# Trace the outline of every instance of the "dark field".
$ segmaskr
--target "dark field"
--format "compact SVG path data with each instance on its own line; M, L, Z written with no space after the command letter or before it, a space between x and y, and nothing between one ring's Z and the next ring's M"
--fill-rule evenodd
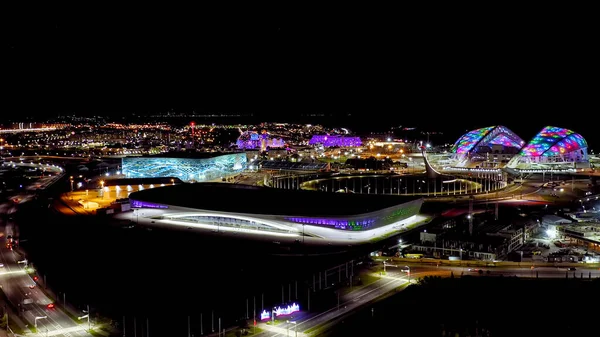
M597 335L595 319L600 301L600 280L573 279L540 280L494 277L464 277L449 279L429 279L394 296L364 309L352 316L347 317L332 330L327 333L327 337L358 336L450 336L454 337L456 332L461 336L517 336L590 336Z

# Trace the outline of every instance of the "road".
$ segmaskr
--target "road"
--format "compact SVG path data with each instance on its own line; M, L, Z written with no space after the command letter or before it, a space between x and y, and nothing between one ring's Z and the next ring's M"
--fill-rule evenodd
M265 337L276 336L286 336L289 330L290 336L295 336L295 330L299 337L307 336L336 323L339 318L347 314L378 297L388 294L393 293L395 289L400 288L408 284L408 275L398 272L389 272L386 276L382 276L380 280L341 296L340 295L339 305L329 310L307 318L298 320L296 325L291 323L282 323L278 324L274 327L266 324L260 324L259 327L264 330L260 335Z
M404 289L409 283L409 275L401 270L406 265L386 265L386 275L381 275L379 280L366 286L354 290L340 297L339 305L327 311L304 318L300 317L296 320L296 324L283 322L273 326L262 323L258 325L263 331L257 335L265 337L285 336L302 337L313 335L317 335L342 319L352 311L383 296L393 294ZM570 271L566 268L542 267L531 269L530 266L518 268L505 268L501 267L481 268L481 272L475 267L427 266L416 264L410 264L410 279L413 284L416 279L428 276L450 277L452 273L456 277L471 275L476 277L487 276L499 276L510 277L515 276L523 278L564 278L568 277L587 278L600 278L600 270L588 268L577 267L575 271Z
M38 334L27 334L30 336L65 336L69 337L78 336L93 336L87 332L87 325L83 322L75 321L57 306L53 308L48 308L48 304L53 302L42 290L32 278L24 269L25 263L19 263L20 255L11 248L7 247L7 237L14 233L11 223L0 220L0 229L4 234L0 240L0 261L3 265L0 269L0 285L10 302L17 308L21 308L21 320L30 326L35 326L36 318L38 316L37 322ZM24 299L31 303L27 304L23 304Z

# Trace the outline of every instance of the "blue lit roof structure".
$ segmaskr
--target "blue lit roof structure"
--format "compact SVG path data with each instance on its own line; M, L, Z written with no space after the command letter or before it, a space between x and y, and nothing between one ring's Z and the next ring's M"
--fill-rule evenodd
M143 157L126 157L122 159L122 172L128 178L170 177L176 177L185 180L204 181L217 179L224 176L234 174L241 171L246 168L247 160L245 153L232 153L209 158L197 158L157 157L153 156Z

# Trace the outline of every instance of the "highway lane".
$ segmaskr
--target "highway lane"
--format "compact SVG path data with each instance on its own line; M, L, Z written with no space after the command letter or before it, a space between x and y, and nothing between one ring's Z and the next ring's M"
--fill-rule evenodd
M486 193L482 193L470 195L465 194L449 195L439 195L435 197L426 197L426 201L435 202L467 203L472 199L475 204L494 202L525 202L530 201L549 202L547 196L552 194L553 190L547 186L550 180L540 181L529 181L521 183L517 183L510 185L503 189ZM568 180L563 180L565 184L561 185L564 190L556 201L563 201L568 197L572 197L573 201L579 197L569 191L574 187L580 189L585 189L590 179L582 179L578 178L572 181Z
M455 276L465 275L482 276L512 276L530 278L534 277L545 278L566 278L568 274L568 278L591 278L600 278L600 270L597 268L577 267L572 271L568 269L568 267L533 267L535 268L527 267L518 268L492 267L488 268L484 267L449 267L445 266L438 269L440 269L454 272ZM481 275L479 272L480 268L482 271ZM437 267L429 267L433 269Z
M86 330L88 325L73 321L65 312L55 307L50 309L46 306L53 302L39 287L29 274L25 273L24 269L24 263L19 263L20 256L12 249L7 247L6 242L6 237L13 232L11 224L4 223L0 223L0 229L6 234L0 241L0 260L4 266L0 268L0 284L8 299L18 308L22 308L21 315L22 320L31 326L35 326L35 317L45 317L37 320L38 331L40 336L65 336L69 337L78 336L92 336ZM28 304L23 304L24 299L32 302Z

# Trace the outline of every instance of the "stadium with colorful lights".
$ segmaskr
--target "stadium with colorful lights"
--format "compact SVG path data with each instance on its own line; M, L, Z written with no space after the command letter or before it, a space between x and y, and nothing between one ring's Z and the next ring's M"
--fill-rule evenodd
M423 202L422 198L409 196L369 195L344 193L334 194L300 190L287 190L245 185L216 183L197 183L176 185L134 192L129 195L132 208L137 209L140 223L145 222L154 226L188 229L205 230L227 234L245 235L259 239L278 237L282 239L298 240L309 243L326 240L331 244L357 244L374 241L394 233L398 233L411 228L426 218L418 214Z
M468 132L458 139L451 149L452 157L455 167L465 167L496 168L505 164L514 156L525 143L521 138L505 126L491 126L473 130Z
M477 169L499 169L506 168L522 170L545 170L589 168L589 160L587 152L587 143L581 135L571 130L552 126L545 127L527 143L505 126L491 126L470 131L459 138L452 147L450 157L446 160L440 161L445 167Z
M564 169L571 168L575 169L584 168L589 168L588 146L586 140L579 134L571 130L552 126L546 126L526 145L521 149L517 156L512 158L506 167L520 169Z

